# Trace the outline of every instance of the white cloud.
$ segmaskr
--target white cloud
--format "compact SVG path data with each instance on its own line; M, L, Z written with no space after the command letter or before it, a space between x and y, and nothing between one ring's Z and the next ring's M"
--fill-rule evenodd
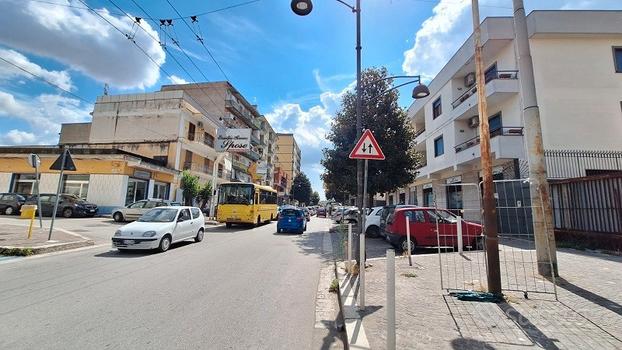
M0 6L0 22L2 26L0 33L0 43L22 51L54 59L94 79L122 89L149 87L157 83L159 78L159 69L129 40L98 16L89 11L44 3L28 1L1 1ZM160 65L165 62L165 52L157 43L142 30L138 28L134 40ZM105 9L101 9L99 13L124 33L131 33L133 21L125 16L119 17L112 15ZM157 39L159 34L145 21L141 21L144 29ZM81 3L71 0L58 0L61 4L83 7Z
M175 75L171 75L169 79L169 81L173 84L188 84L189 82L182 78Z
M89 121L90 117L89 113L92 109L92 106L83 106L79 100L58 95L44 94L34 97L17 97L10 93L0 91L0 119L17 119L28 122L31 126L30 134L36 136L36 143L47 143L56 144L58 141L58 135L61 123L82 122ZM26 140L28 136L22 135L22 139ZM6 134L2 141L7 142ZM19 136L14 133L15 137Z
M432 16L425 20L416 33L413 47L404 52L404 60L401 67L405 73L412 75L420 74L426 79L432 79L449 60L454 53L472 33L471 0L442 0L434 7ZM545 9L620 9L620 0L549 0L545 1L527 0L525 4L526 11ZM488 16L512 16L512 2L505 0L482 0L480 4L480 18L482 19Z
M30 61L27 57L16 51L8 49L0 49L0 57L1 57L14 64L57 85L62 88L70 91L73 87L70 75L67 71L50 71ZM36 78L10 64L0 60L0 79L7 78L11 78L24 77L30 79L36 79Z
M33 133L23 131L15 129L12 129L4 135L0 135L0 144L13 145L17 145L32 144L36 142L37 138Z

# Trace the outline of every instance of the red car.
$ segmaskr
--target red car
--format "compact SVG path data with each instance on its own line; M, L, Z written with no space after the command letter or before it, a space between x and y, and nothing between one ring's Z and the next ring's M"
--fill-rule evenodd
M440 209L432 208L419 207L417 208L397 208L387 219L385 230L386 239L395 247L402 250L407 250L406 227L406 216L409 216L411 240L411 252L414 252L415 248L419 246L438 246L440 241L440 246L450 246L457 247L458 243L457 232L457 217L449 211ZM478 249L482 249L482 225L466 221L462 221L462 227L463 245ZM439 236L437 239L437 219L438 225Z

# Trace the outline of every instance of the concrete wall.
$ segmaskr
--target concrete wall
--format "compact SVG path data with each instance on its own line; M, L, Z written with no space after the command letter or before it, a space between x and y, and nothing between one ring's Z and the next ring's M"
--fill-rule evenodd
M127 187L129 177L124 175L91 174L89 181L89 188L87 196L87 201L97 204L99 208L99 214L103 214L110 213L113 208L124 206Z
M88 143L90 135L91 129L91 123L67 123L61 125L61 132L59 140L59 144L84 143Z
M13 173L6 173L2 172L1 174L0 172L0 192L10 192L10 186Z
M58 186L60 175L59 173L43 173L45 174L41 174L40 187L40 192L43 193L56 193Z

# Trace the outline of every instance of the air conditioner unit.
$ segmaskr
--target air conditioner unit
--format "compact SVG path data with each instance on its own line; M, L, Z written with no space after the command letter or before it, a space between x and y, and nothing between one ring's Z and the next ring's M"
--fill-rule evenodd
M468 124L470 128L477 128L479 125L479 116L475 116L470 118Z
M199 128L203 128L204 126L203 122L199 121L197 125L198 125Z
M466 87L470 87L474 85L476 82L476 77L474 72L471 72L464 77L464 83Z

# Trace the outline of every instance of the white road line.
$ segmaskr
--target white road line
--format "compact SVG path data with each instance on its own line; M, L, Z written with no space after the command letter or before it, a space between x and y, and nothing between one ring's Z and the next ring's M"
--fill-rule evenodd
M65 254L87 250L104 247L112 247L110 242L109 243L101 244L97 245L89 246L73 249L59 251L42 254L40 254L29 256L25 256L9 257L10 259L4 260L0 260L0 265L18 262L21 261L28 261L52 256Z

